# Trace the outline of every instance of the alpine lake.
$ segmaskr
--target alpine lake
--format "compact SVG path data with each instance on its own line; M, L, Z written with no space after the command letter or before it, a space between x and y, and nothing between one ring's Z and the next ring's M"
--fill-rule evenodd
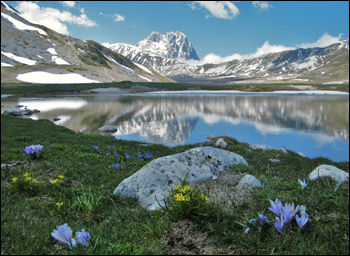
M74 131L93 134L113 135L116 139L133 140L167 145L171 147L179 145L199 143L207 140L208 135L224 136L229 135L241 142L258 145L266 145L276 148L282 147L311 158L325 157L337 162L342 161L349 161L349 95L335 95L267 93L220 92L201 91L197 92L186 91L182 92L168 92L121 94L99 93L94 94L29 96L22 97L14 96L1 98L2 112L6 109L13 109L22 104L21 108L36 109L41 111L28 117L34 119L47 119ZM118 129L114 132L99 132L98 128L106 125L114 125Z

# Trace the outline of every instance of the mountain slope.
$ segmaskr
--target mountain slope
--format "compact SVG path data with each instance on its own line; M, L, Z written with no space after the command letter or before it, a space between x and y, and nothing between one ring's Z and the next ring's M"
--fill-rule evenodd
M134 63L125 57L93 41L84 41L60 34L43 26L31 23L25 19L15 10L4 2L1 3L1 83L21 81L43 83L58 83L66 81L71 82L107 82L128 80L133 81L154 82L168 81L172 80L142 66Z
M166 40L160 41L160 38L164 38L172 32L163 35L157 32L152 32L152 34L145 39L141 41L135 46L121 43L115 44L111 44L105 43L104 45L114 51L125 56L133 62L141 64L177 81L184 82L216 83L251 82L259 83L288 82L327 83L348 83L349 79L349 39L340 43L321 48L299 49L269 54L255 58L239 60L234 60L218 64L214 64L190 65L181 60L178 55L174 54L178 48L172 49L168 43L168 47L162 47L166 44ZM158 41L163 43L153 43ZM183 34L182 38L187 37Z
M101 44L118 53L128 57L130 60L138 56L146 54L148 56L155 56L170 59L200 60L195 50L190 42L188 42L186 35L178 31L176 32L169 32L164 35L158 32L153 32L147 37L141 41L135 46L129 44L119 43L112 44L106 43Z

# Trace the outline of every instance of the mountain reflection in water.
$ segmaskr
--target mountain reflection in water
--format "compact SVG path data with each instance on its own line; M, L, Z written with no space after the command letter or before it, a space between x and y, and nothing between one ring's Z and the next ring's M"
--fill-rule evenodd
M116 138L139 140L173 146L206 141L207 136L213 134L220 136L225 135L230 135L240 141L252 144L264 144L276 147L282 146L293 151L300 152L309 157L324 156L334 160L348 161L349 145L349 96L283 95L242 94L234 95L155 95L144 94L140 95L107 95L72 97L34 98L2 99L2 104L15 105L19 104L24 105L31 109L38 108L41 112L32 116L33 119L51 119L55 117L63 117L58 123L72 130L91 134L98 133L97 128L109 124L117 126L118 131L113 134ZM335 151L333 159L329 155L330 150ZM336 154L347 155L339 158Z

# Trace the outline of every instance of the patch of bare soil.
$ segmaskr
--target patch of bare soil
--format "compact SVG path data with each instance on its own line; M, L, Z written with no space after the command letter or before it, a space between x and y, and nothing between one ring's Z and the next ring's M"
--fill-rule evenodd
M233 246L228 248L218 248L215 243L214 239L206 232L202 230L195 224L188 220L182 220L172 224L172 228L170 232L165 233L161 239L161 243L166 246L166 253L172 255L209 255L223 255L233 254L240 255L245 253L233 249ZM251 190L238 190L237 186L245 174L240 175L236 175L230 172L225 172L217 176L216 180L203 183L197 185L202 190L209 190L209 202L217 204L229 211L231 211L237 205L252 199L250 195Z
M188 220L182 220L172 224L172 231L165 233L161 239L161 243L165 245L167 250L166 253L170 255L210 255L221 255L234 254L234 251L230 249L225 250L216 248L214 241L211 237L209 237L208 233L203 231L195 224Z

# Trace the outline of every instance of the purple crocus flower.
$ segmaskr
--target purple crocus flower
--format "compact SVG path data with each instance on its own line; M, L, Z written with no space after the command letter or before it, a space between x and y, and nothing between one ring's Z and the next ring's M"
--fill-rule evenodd
M37 144L35 147L35 151L38 155L40 151L41 151L43 147L43 145Z
M281 202L277 197L274 203L270 198L270 201L271 207L268 208L269 210L273 212L278 216L280 216L283 212L283 206Z
M39 144L35 145L31 145L26 147L24 151L26 154L30 155L30 157L34 159L35 158L38 156L39 156L39 152L42 150L43 146Z
M249 226L245 231L246 235L250 230Z
M284 220L285 224L289 223L290 220L294 218L295 215L299 209L300 206L294 207L294 203L290 204L286 203L284 207L283 208L283 215L285 218Z
M267 221L267 217L263 216L262 214L258 213L258 221L260 226L263 226Z
M284 234L285 230L284 232L284 226L285 222L284 221L284 217L282 216L280 217L276 217L276 222L274 224L276 229L279 233Z
M302 182L299 178L298 180L299 184L301 185L303 189L307 186L307 184L304 178Z
M126 152L125 155L126 159L129 159L130 157Z
M248 222L251 223L256 223L256 219L252 219Z
M301 230L302 227L308 222L309 218L307 214L301 214L301 216L300 218L297 214L295 217L295 218L300 230Z
M77 242L77 243L81 244L85 246L88 246L89 245L87 241L88 240L90 239L90 235L83 230L85 229L81 229L81 232L76 232Z
M147 153L145 156L146 159L150 159L152 156L152 154L151 153Z
M97 151L98 148L99 147L94 145L91 147L94 147Z
M117 164L113 165L113 167L119 168L120 166L120 164Z
M72 231L70 227L66 224L60 226L56 226L58 230L54 230L51 234L52 237L58 241L66 244L70 247L68 248L75 247L76 245L76 241L73 237L72 239Z
M300 214L303 215L304 214L308 215L306 212L306 206L305 205L301 205L299 209L300 210Z
M115 151L115 156L119 156L120 155L116 152Z
M33 145L29 146L26 146L25 150L24 151L25 153L29 155L34 154L35 150Z
M108 153L110 152L106 153L106 157L107 157L112 154Z

